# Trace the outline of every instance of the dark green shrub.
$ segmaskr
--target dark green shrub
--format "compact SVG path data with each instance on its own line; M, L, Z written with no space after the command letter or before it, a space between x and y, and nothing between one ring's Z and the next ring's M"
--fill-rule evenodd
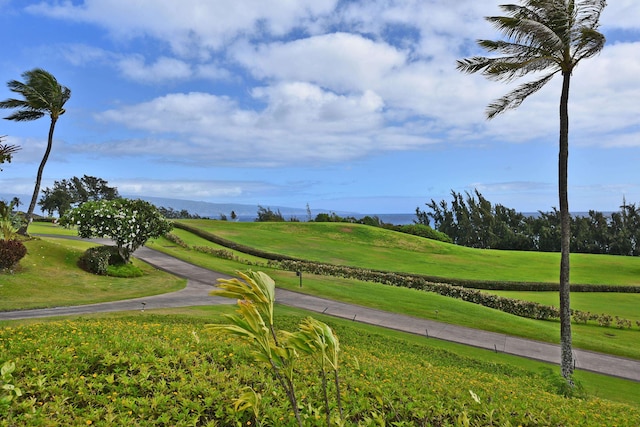
M444 233L435 230L428 225L420 224L409 224L405 225L400 225L388 227L395 231L413 235L434 240L448 243L452 243L452 239Z
M27 250L24 244L17 240L0 240L0 270L10 268L17 264L26 254Z
M100 275L107 275L107 270L110 265L115 265L124 264L124 261L118 252L117 247L113 246L99 246L87 249L83 255L79 258L79 266L86 271Z

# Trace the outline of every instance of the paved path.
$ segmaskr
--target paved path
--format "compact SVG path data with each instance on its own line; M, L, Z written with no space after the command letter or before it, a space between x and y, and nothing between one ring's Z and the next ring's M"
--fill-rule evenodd
M283 289L276 289L276 302L282 304L341 318L425 336L430 339L440 339L469 345L490 350L558 364L560 360L560 347L556 345L530 340L403 315L330 300ZM160 269L188 279L187 287L177 292L160 295L113 302L79 306L5 312L0 312L0 320L7 320L65 315L74 315L99 312L220 304L235 304L235 301L208 295L218 278L229 277L210 270L193 265L157 251L144 247L136 251L135 256ZM628 379L640 382L640 361L582 350L574 349L576 369L580 369Z

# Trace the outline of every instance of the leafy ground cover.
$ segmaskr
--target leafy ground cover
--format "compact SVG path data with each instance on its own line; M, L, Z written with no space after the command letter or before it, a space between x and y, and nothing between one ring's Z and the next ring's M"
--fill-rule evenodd
M0 310L10 310L86 304L148 296L174 291L184 288L186 281L156 269L143 262L136 260L134 265L143 271L144 276L129 278L118 278L95 275L84 271L77 266L78 259L87 248L96 245L88 242L47 238L25 241L29 253L21 261L19 271L13 274L0 274Z
M124 316L92 317L46 322L5 323L0 329L0 343L3 349L0 364L9 359L17 364L12 381L24 394L1 409L0 426L23 425L126 425L137 426L168 425L295 425L285 397L269 375L258 367L244 345L234 339L216 340L206 332L203 324L222 321L218 314L231 308L207 308L207 316L138 314ZM637 406L618 404L596 398L566 398L558 396L553 380L525 369L457 355L415 340L388 336L373 327L361 327L344 321L318 316L333 327L341 342L341 378L345 425L570 425L574 426L607 425L632 426L640 424L640 410ZM309 361L303 360L296 368L302 415L306 426L324 425L321 397L315 369ZM258 417L251 411L238 411L233 403L247 385L260 394ZM275 320L282 328L292 330L305 314L278 307Z

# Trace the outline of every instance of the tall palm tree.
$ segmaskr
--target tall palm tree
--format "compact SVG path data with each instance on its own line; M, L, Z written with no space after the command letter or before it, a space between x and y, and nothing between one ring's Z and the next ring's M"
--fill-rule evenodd
M51 151L55 126L58 119L65 112L64 105L69 99L71 95L70 89L59 84L53 75L43 69L37 68L21 74L25 82L13 80L7 83L9 89L23 97L23 99L10 98L0 102L0 108L17 110L5 119L16 121L30 121L38 119L48 114L51 119L46 150L38 170L34 191L25 218L25 222L18 232L22 234L27 234L27 229L34 211L40 188L44 167Z
M539 90L557 74L561 74L563 78L559 112L560 121L558 185L561 225L560 308L561 332L561 372L570 385L574 366L572 350L569 274L570 218L568 203L568 133L569 129L568 106L570 81L573 71L581 60L598 54L605 45L605 37L598 30L601 12L606 5L606 0L521 0L519 5L512 4L499 6L507 16L485 17L507 40L478 40L478 44L487 51L498 53L498 57L485 57L477 56L457 61L457 69L467 73L480 72L489 79L508 82L531 73L544 73L542 77L519 86L503 97L489 104L486 117L490 119L507 110L517 108L526 98Z

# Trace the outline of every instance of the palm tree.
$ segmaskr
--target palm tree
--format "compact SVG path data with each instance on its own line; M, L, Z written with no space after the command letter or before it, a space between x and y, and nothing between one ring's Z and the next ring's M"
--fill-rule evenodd
M6 136L0 136L0 164L7 162L11 162L13 154L15 154L20 148L19 146L6 144L2 144L3 139Z
M480 72L489 79L508 82L530 73L544 72L542 77L519 86L503 97L488 105L487 114L488 120L507 110L517 108L526 98L539 90L559 72L563 78L559 112L560 119L558 184L561 225L560 308L561 332L561 366L562 374L570 385L574 366L572 350L569 275L570 217L567 191L568 147L568 132L569 128L568 105L570 81L573 71L581 60L598 54L604 46L606 37L598 31L600 15L606 4L606 0L522 0L519 5L500 5L506 16L486 17L507 40L479 40L478 44L487 51L499 53L499 57L472 57L457 61L457 69L467 73Z
M58 119L65 112L64 105L69 99L71 94L70 89L59 84L55 77L45 70L37 68L21 74L25 82L13 80L7 83L9 89L23 97L23 99L10 98L0 102L0 108L17 110L5 119L16 121L30 121L38 119L48 114L51 120L46 151L39 167L34 190L25 218L25 224L19 229L19 234L27 234L27 229L30 222L40 189L43 170L51 151L55 126Z

